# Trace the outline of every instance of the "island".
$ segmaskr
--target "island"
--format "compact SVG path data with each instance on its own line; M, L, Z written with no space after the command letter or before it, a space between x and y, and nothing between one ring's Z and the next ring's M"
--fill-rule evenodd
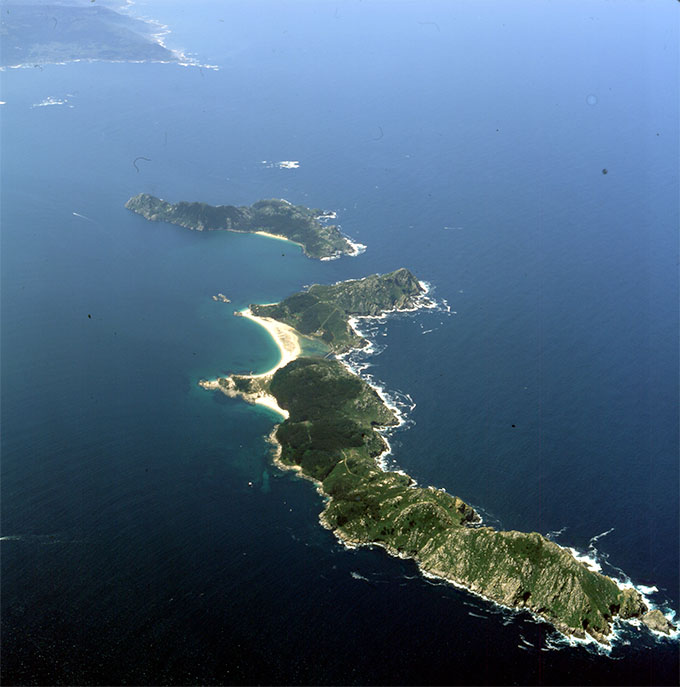
M15 2L4 3L0 24L0 38L2 45L0 52L0 64L4 67L35 66L84 60L144 62L182 62L182 56L166 48L161 41L157 24L134 18L116 10L126 6L124 2L109 2L111 7L104 6L101 1L96 3L86 0L77 0L71 3Z
M425 285L404 268L394 272L326 286L315 285L274 305L254 305L239 314L266 326L281 348L282 359L274 369L259 375L234 375L200 383L203 387L267 406L284 418L271 433L276 465L314 482L325 503L319 521L347 546L379 546L395 556L414 560L424 574L445 580L509 608L529 611L569 636L609 644L615 620L641 622L652 630L667 635L676 630L659 609L651 609L637 590L602 574L575 557L572 551L535 532L504 531L485 525L471 505L439 488L418 486L409 475L387 469L382 459L390 447L380 431L398 424L399 419L378 392L345 364L341 355L366 343L354 326L356 319L432 306ZM302 356L300 342L307 337L326 343L328 356Z
M277 304L251 306L252 313L259 317L267 317L287 324L302 334L320 339L336 354L344 353L354 348L364 347L367 343L355 330L352 323L355 317L373 317L395 311L415 310L430 304L425 287L405 267L383 276L374 275L358 280L351 280L328 286L315 284L305 291L289 297Z
M361 252L361 246L352 242L342 234L336 225L326 224L323 220L334 215L324 213L320 210L292 204L282 199L261 200L250 206L212 205L200 202L180 202L173 204L149 194L141 193L129 199L124 206L151 221L165 222L200 231L222 230L245 233L253 233L291 241L300 245L305 255L312 258L327 260L346 255L354 256Z

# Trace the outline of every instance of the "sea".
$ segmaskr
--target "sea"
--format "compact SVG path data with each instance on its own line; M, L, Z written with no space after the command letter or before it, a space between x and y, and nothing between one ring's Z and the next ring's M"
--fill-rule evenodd
M645 591L650 602L670 615L679 611L678 309L678 5L670 0L574 0L560 4L533 0L295 1L138 0L125 11L167 27L164 44L185 54L184 64L81 62L6 70L1 73L2 373L1 627L3 684L146 684L665 685L679 682L679 642L622 624L610 649L567 640L547 624L420 574L415 564L373 548L345 549L317 520L324 503L311 484L275 469L265 438L279 419L272 411L202 390L197 381L235 372L265 371L277 363L278 349L262 328L232 313L252 303L276 302L312 283L329 283L405 267L429 284L439 307L367 324L374 346L361 367L405 413L406 423L390 434L389 465L466 500L494 527L541 532ZM307 259L296 245L253 235L198 232L145 220L123 208L127 198L142 191L168 199L244 205L269 197L335 212L343 233L368 247L362 255L324 262Z

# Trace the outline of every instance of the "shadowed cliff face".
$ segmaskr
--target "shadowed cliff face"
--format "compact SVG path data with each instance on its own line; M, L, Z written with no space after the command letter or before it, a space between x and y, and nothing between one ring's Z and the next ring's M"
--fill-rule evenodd
M323 224L317 219L323 214L320 210L293 205L283 200L274 199L258 201L249 207L224 205L216 206L198 202L180 202L173 204L148 194L140 194L127 201L125 207L152 221L162 221L200 231L223 230L254 233L260 231L282 236L301 245L305 254L313 258L329 258L341 255L352 255L356 252L349 240L342 235L336 226Z

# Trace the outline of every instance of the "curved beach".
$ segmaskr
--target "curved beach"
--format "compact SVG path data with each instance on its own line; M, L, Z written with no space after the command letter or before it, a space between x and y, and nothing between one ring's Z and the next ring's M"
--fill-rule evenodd
M250 377L258 378L272 375L279 369L283 367L301 355L301 348L298 335L293 328L276 320L266 317L260 317L253 314L249 307L239 312L241 316L255 322L264 328L274 340L280 350L281 358L279 362L271 369L263 373L252 375Z
M247 308L234 314L256 322L268 332L278 346L280 353L280 360L274 367L267 371L259 374L242 375L246 378L267 381L273 376L275 372L297 358L301 355L301 347L297 333L292 327L267 317L260 317L255 315ZM289 418L289 412L279 406L275 397L262 390L253 393L240 395L248 402L266 407L280 415L285 419ZM219 380L203 380L198 383L204 389L221 391L232 398L239 395L233 387L221 384Z

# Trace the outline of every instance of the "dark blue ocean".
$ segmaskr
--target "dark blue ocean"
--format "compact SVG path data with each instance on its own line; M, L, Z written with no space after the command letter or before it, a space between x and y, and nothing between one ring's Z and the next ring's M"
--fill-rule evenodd
M367 371L390 393L415 402L405 426L392 434L393 462L420 481L462 496L499 527L541 532L598 559L608 574L622 570L635 584L658 588L649 598L666 611L680 611L678 473L678 6L676 2L485 0L446 2L190 2L146 0L130 10L171 27L165 42L220 70L167 64L79 63L4 71L1 77L2 365L2 680L4 684L673 684L678 682L678 643L626 628L608 655L585 646L568 646L550 627L419 575L415 565L371 549L347 551L317 521L323 503L311 485L274 469L265 438L278 416L198 388L198 379L269 368L278 351L264 331L231 313L253 302L274 302L313 282L332 282L405 266L431 285L446 308L389 319L373 332L379 351ZM343 231L369 248L360 257L313 262L292 245L251 235L205 234L145 221L122 207L137 192L212 203L247 204L269 196L337 212ZM300 161L297 170L269 164L285 160ZM233 300L228 306L210 299L220 291ZM64 104L37 106L50 97Z

